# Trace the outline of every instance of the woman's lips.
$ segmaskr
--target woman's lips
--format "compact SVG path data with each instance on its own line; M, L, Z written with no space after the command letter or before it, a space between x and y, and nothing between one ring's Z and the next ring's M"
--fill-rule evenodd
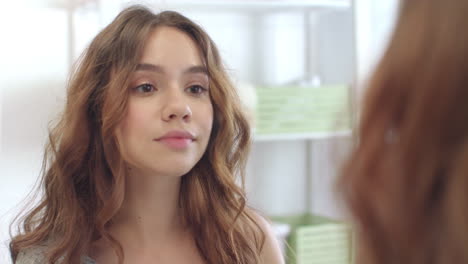
M155 140L173 149L184 149L188 147L192 142L193 140L189 138L166 137L158 140Z
M191 133L187 131L183 130L172 130L174 131L170 131L162 136L162 137L155 139L155 141L160 142L165 145L173 149L177 149L178 150L187 148L195 139L194 135Z

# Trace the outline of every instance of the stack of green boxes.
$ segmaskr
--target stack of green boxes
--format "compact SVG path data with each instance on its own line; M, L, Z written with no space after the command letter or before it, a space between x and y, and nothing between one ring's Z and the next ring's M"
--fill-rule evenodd
M287 264L351 264L353 261L352 236L350 227L346 224L323 217L310 214L305 214L291 217L273 217L272 219L276 222L288 223L293 229L287 241Z
M336 85L334 86L306 87L287 86L275 87L257 87L256 91L258 99L255 122L256 133L260 135L275 134L301 133L349 131L350 127L349 102L349 87L344 85Z
M283 135L294 134L327 133L350 131L351 127L350 102L350 90L348 85L335 85L333 86L307 87L290 86L274 87L257 87L256 91L258 99L256 110L255 127L257 135ZM288 239L287 254L287 264L351 264L353 257L351 230L347 224L311 214L306 214L289 217L272 217L275 222L290 224L291 232Z

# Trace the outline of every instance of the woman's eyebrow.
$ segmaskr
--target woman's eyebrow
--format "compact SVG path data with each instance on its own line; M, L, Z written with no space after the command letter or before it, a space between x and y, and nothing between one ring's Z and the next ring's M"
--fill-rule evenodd
M149 71L153 72L164 73L164 70L162 66L146 63L140 63L142 64L138 64L136 68L136 71Z
M148 71L161 73L165 73L164 67L158 65L147 63L142 63L137 65L136 70L137 71ZM208 71L206 67L201 65L195 65L197 66L193 66L186 68L183 72L183 74L188 74L201 73L207 75L208 75Z
M206 67L205 66L197 65L199 66L194 66L190 67L185 70L184 69L184 74L196 73L200 73L204 74L208 76L208 71Z

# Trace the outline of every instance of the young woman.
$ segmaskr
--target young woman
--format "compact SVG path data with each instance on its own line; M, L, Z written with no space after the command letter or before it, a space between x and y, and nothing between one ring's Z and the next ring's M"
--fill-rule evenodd
M39 205L25 216L20 233L11 240L10 248L13 261L17 263L197 263L283 263L281 254L268 223L246 206L244 190L236 184L236 177L243 177L245 163L249 148L250 130L241 108L238 97L224 69L216 45L199 26L180 14L168 11L156 14L143 7L133 6L125 10L93 40L73 75L68 88L66 108L62 118L51 134L46 154L42 186L45 194Z
M356 263L365 264L428 264L468 263L468 257L468 53L468 15L468 0L403 0L401 4L400 15L392 40L369 85L359 131L360 142L343 172L341 186L357 224L358 248Z

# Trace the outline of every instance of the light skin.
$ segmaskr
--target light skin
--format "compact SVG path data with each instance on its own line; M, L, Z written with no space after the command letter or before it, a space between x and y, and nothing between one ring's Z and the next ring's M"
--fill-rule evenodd
M154 29L145 46L139 66L132 76L127 114L117 130L117 137L121 145L124 159L128 165L128 177L126 181L125 199L121 209L113 221L110 232L122 245L125 256L125 263L204 263L196 247L193 237L180 220L179 191L182 176L189 172L203 156L209 140L213 123L213 109L209 94L209 79L196 44L189 36L174 28L161 26ZM91 256L98 264L117 263L117 258L113 250L99 240L92 248ZM262 224L267 232L267 241L263 255L267 263L282 263L278 246L272 239L272 235L267 226Z

